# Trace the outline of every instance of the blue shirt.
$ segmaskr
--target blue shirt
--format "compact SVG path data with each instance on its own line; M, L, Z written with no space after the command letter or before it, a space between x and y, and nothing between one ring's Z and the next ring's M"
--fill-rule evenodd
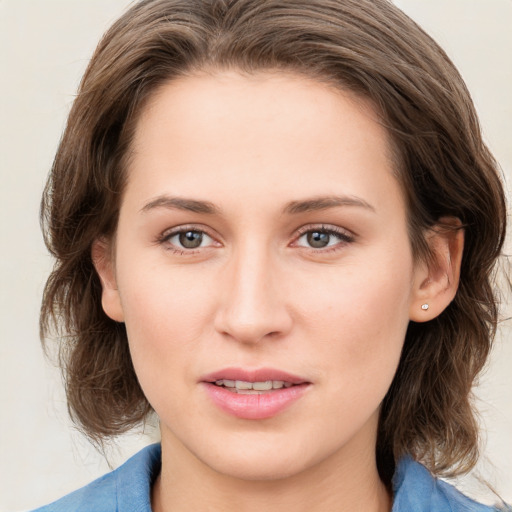
M161 448L159 444L154 444L143 449L114 471L105 475L86 486L49 505L32 512L151 512L150 496L152 483L160 471L161 459ZM449 484L433 477L426 468L408 456L399 461L393 481L394 497L392 512L490 512L498 510L475 502L462 494Z

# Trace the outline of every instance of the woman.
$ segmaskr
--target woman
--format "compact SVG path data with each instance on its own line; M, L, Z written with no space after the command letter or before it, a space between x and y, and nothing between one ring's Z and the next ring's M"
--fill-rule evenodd
M74 419L98 443L141 423L154 409L160 421L162 445L147 448L114 472L43 510L363 510L367 511L488 510L430 475L456 475L469 470L477 460L477 427L469 401L472 384L487 358L498 318L491 278L505 234L505 199L495 163L482 140L476 116L463 81L444 53L419 27L387 1L208 1L148 0L135 4L104 36L86 72L53 166L42 207L47 243L58 262L45 290L41 321L43 336L54 326L63 333L68 399Z

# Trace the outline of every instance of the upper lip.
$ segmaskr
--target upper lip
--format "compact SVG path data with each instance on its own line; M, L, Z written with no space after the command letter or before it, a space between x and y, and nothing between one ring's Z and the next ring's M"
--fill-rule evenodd
M289 382L293 384L300 384L309 382L307 379L278 369L270 368L247 369L232 367L228 367L208 374L203 376L200 380L204 382L213 382L224 379L229 380L251 382L280 381Z

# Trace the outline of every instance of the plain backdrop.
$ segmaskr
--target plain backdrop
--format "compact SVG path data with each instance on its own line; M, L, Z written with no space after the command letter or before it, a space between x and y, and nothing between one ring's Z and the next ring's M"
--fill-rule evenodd
M106 461L72 427L68 419L59 371L43 357L38 335L38 312L43 286L51 264L43 244L37 219L41 191L81 75L101 34L130 3L126 0L0 0L0 270L0 386L1 412L0 443L0 511L22 511L48 502L87 483L110 469ZM438 40L460 69L470 89L480 115L486 139L508 177L512 172L512 0L396 0L397 4ZM512 330L504 323L489 367L476 391L487 445L478 471L507 501L512 502ZM109 461L114 467L144 445L158 439L157 428L148 427L146 433L130 435L109 452ZM459 482L463 488L485 500L490 497L474 478Z

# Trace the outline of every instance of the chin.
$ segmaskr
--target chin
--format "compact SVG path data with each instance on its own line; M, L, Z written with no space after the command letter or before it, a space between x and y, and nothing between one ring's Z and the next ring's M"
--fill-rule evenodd
M220 474L241 480L252 481L275 481L290 478L306 469L307 464L301 465L295 458L291 464L288 459L284 460L274 454L272 457L268 457L264 459L261 456L256 459L245 458L242 460L232 458L224 461L216 460L209 466L214 470Z
M242 480L253 481L268 481L285 479L300 473L318 462L322 459L321 454L307 453L303 443L283 442L277 439L273 442L269 442L268 433L262 443L241 439L228 445L224 443L216 450L201 454L196 454L201 461L215 471L223 475Z

